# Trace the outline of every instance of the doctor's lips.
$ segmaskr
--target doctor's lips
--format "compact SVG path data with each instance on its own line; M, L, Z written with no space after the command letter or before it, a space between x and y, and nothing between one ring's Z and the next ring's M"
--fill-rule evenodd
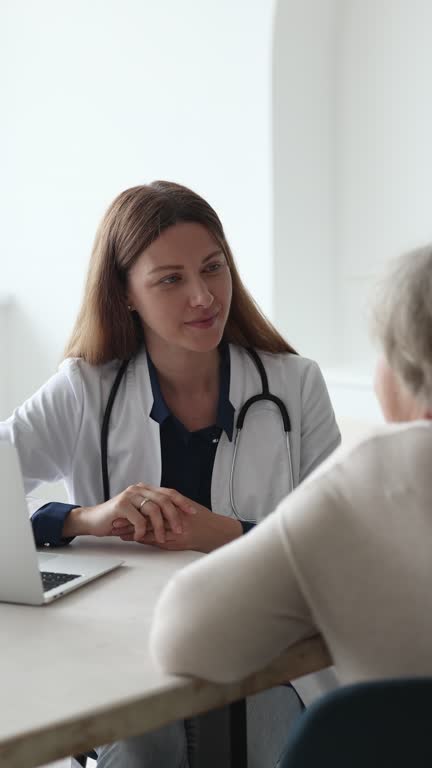
M218 316L220 312L220 308L217 312L212 311L212 314L206 314L202 316L191 321L185 322L185 326L186 325L198 328L203 328L203 329L212 327Z

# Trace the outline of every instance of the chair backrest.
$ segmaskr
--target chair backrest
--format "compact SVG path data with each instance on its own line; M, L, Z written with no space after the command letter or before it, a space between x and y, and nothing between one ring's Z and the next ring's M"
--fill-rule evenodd
M432 739L430 730L432 719L432 678L412 678L358 684L340 688L319 700L300 716L290 735L280 768L315 768L319 765L334 768L419 768L432 766Z

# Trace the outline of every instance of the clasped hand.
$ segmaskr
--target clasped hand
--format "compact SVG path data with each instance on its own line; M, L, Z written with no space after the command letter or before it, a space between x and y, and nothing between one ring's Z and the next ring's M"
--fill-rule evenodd
M132 519L130 515L123 515L120 504L119 509L119 515L112 520L111 535L118 536L124 540L130 541L134 540L143 543L155 543L164 544L167 540L167 536L179 535L183 534L185 525L187 519L196 515L199 505L195 505L192 501L175 490L140 483L126 490L138 497L135 506L140 517Z
M81 534L89 534L99 536L119 536L128 535L130 540L141 541L150 529L161 544L165 541L165 528L180 535L183 530L183 522L187 517L196 515L196 509L191 500L172 489L158 488L142 483L129 486L119 494L105 502L92 507L80 507L72 511L66 521L63 536L71 536Z
M135 529L128 521L119 519L113 522L112 535L118 535L124 541L135 541L169 550L194 550L204 552L209 552L226 542L228 533L236 522L216 514L200 504L193 501L194 515L185 515L180 511L180 526L173 528L161 508L157 508L157 503L148 501L142 509L148 516L148 526L145 534L137 538ZM181 497L186 501L192 503L185 497ZM161 492L168 489L157 489Z
M100 536L116 536L125 541L133 541L170 550L194 550L202 552L209 552L241 535L242 528L239 522L213 512L172 489L139 483L129 487L116 496L102 504L87 508L79 508L73 511L64 535L68 536L84 533Z

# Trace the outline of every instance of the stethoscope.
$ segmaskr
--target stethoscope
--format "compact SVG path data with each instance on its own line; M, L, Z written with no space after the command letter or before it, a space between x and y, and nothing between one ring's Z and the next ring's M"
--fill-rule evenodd
M275 404L279 410L283 425L285 436L288 460L288 466L290 485L290 491L294 488L292 460L289 437L291 430L291 424L287 408L281 399L270 392L265 368L260 357L253 348L245 348L253 361L261 378L262 392L249 398L240 409L236 422L233 455L231 466L229 486L230 504L234 515L239 521L251 522L240 516L234 499L234 479L241 432L244 426L245 419L249 410L255 403L267 401ZM118 370L107 401L102 424L100 441L101 453L101 467L104 497L105 502L110 498L110 489L108 473L108 437L110 417L119 387L130 360L123 360Z

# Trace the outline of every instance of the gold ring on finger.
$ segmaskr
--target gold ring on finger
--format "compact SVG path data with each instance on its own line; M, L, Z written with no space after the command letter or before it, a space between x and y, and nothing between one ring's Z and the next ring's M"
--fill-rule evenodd
M140 504L139 509L140 513L141 511L143 515L144 514L146 513L143 510L144 505L148 502L152 500L151 499L147 497L144 497Z

